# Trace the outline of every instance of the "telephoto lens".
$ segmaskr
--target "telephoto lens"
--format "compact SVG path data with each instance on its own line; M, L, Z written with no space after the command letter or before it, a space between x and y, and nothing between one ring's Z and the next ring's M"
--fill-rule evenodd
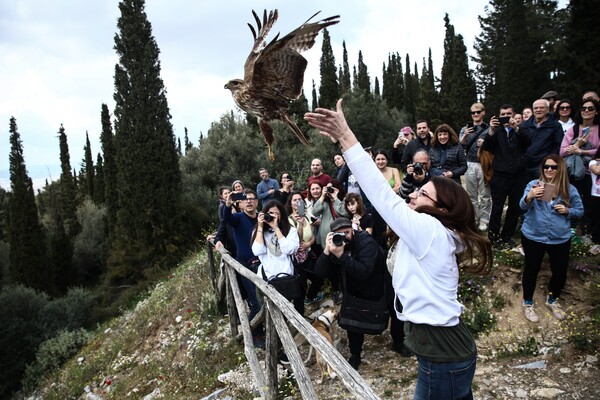
M346 241L346 237L344 233L334 233L332 237L332 241L334 245L339 247L340 246L344 245L345 241Z

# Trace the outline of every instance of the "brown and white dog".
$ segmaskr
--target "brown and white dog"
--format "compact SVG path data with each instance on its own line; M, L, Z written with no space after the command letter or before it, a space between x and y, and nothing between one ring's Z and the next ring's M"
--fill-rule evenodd
M334 307L324 307L324 311L313 321L312 326L333 346L334 344L332 336L332 324L337 320L338 314L338 310ZM316 361L321 373L321 379L317 383L321 384L327 375L331 379L335 379L337 375L332 369L330 365L324 360L319 351L316 351ZM310 360L313 350L313 346L311 346L307 357L304 361L305 365Z

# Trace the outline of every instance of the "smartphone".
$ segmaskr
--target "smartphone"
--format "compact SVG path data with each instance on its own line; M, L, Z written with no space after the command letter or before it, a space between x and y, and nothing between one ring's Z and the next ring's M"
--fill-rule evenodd
M590 126L587 126L582 129L582 136L584 136L588 134L590 130Z
M557 196L557 188L555 184L549 183L545 183L544 188L545 188L543 196L541 198L542 201L552 202Z
M297 211L298 215L303 217L305 214L305 205L304 201L300 200L297 204Z
M312 223L313 223L315 222L319 219L313 216L310 217Z
M472 122L470 122L466 124L466 127L469 128L473 128L474 126Z
M242 192L238 192L240 193L232 193L231 196L231 200L234 201L238 201L245 200L246 198L246 194Z
M504 125L510 122L510 117L506 116L503 117L498 117L498 118L500 125Z

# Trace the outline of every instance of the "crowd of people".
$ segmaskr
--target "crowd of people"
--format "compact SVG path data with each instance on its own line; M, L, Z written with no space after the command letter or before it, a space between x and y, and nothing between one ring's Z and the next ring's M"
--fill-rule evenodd
M260 181L255 190L245 188L240 181L219 190L219 229L214 239L217 246L225 246L237 260L267 280L281 272L294 273L301 277L301 297L292 300L298 313L304 314L304 306L323 301L326 286L334 302L344 307L344 295L376 300L386 293L391 322L392 349L405 356L417 355L420 367L415 398L437 398L430 393L442 394L453 388L455 397L470 398L476 357L475 343L460 318L463 307L457 299L459 269L485 274L491 265L492 249L519 248L526 262L522 277L524 318L534 323L540 320L534 309L534 291L544 255L548 252L552 274L544 302L557 320L566 317L558 301L566 281L571 239L576 231L591 247L592 254L600 253L600 106L597 92L585 91L578 111L574 100L560 99L556 91L549 91L519 113L511 104L504 104L487 119L485 106L478 102L469 107L470 121L458 131L444 123L432 129L428 121L417 120L415 133L410 125L399 130L390 150L363 148L346 123L340 100L335 110L318 109L305 115L307 122L340 146L341 152L332 157L336 168L331 174L324 173L322 160L315 159L310 163L311 176L301 185L286 171L276 181L264 167L259 170ZM347 327L351 366L359 369L364 333ZM252 317L257 311L256 293L248 279L240 278ZM261 327L252 334L260 345ZM521 224L521 237L515 237L517 225ZM455 385L448 381L454 375Z

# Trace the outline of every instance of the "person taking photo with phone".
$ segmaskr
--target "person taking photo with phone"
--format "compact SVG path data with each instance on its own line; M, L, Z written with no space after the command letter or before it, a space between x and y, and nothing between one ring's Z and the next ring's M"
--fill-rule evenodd
M566 282L571 240L571 220L583 216L583 205L577 189L568 182L568 175L564 160L557 154L551 154L542 160L539 179L533 180L527 185L519 204L525 212L523 224L521 230L521 242L524 251L525 265L522 279L524 315L526 319L534 323L539 322L539 318L534 309L534 294L537 278L545 253L548 253L552 275L549 282L548 292L545 303L556 319L561 320L565 318L565 312L561 309L558 300Z

